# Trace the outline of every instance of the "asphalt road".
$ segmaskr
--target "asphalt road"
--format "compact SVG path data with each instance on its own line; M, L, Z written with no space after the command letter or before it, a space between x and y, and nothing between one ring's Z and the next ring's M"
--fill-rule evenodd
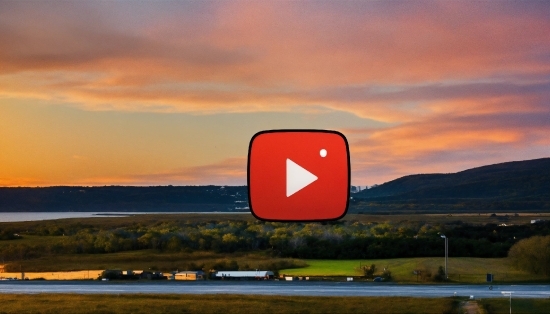
M115 282L69 281L65 282L9 281L0 281L0 293L30 294L41 293L114 294L150 293L159 294L237 294L260 295L326 296L395 296L428 297L473 296L477 298L492 298L507 297L500 292L505 291L513 291L513 298L550 298L550 285L494 285L491 291L488 285L406 285L386 283L320 282L279 282L275 281L263 282L223 282L217 281L195 282Z

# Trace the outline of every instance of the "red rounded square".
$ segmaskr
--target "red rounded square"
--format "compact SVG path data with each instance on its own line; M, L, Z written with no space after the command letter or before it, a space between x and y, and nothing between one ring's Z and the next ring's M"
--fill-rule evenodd
M345 216L349 204L350 182L350 170L349 149L347 141L344 135L336 131L318 130L271 130L260 132L254 135L249 145L248 162L248 188L250 209L253 215L258 219L270 221L322 221L339 219Z

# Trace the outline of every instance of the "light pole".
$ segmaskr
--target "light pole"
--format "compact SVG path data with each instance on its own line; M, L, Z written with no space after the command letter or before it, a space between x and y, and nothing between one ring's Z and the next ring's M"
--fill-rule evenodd
M510 314L512 313L511 301L512 293L514 292L508 291L502 291L501 293L504 295L509 295L510 300L509 305L510 303Z
M441 239L442 237L445 241L445 279L448 280L448 245L448 239L445 235L441 235Z

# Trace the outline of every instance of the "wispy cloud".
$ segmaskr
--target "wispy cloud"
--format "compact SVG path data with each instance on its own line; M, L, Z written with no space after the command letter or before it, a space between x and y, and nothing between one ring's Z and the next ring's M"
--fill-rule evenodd
M385 106L388 113L409 113L415 102L424 102L434 97L474 97L479 94L496 93L522 93L541 84L507 89L505 85L514 85L518 76L547 75L541 87L548 87L550 35L550 20L538 12L545 4L521 10L511 4L440 3L432 7L409 4L348 3L335 7L325 3L281 3L274 5L267 2L221 2L216 8L208 4L194 12L192 23L188 19L187 7L177 7L183 15L180 19L167 13L166 4L151 8L150 17L139 16L143 9L127 3L58 5L25 2L20 4L9 4L2 14L0 64L5 75L0 88L4 95L39 96L78 104L88 109L212 112L272 110L275 104L288 110L299 104L336 106L368 115L369 105ZM131 13L124 23L114 23L119 14L126 10ZM502 77L509 80L504 84L477 83L481 80L498 80ZM406 98L410 108L391 106L393 102L402 103ZM463 84L441 84L461 80Z
M125 185L164 185L168 184L179 185L246 185L246 158L230 158L217 163L176 169L168 172L137 174L131 174L123 176L113 177L96 177L78 180L77 182L73 182L70 184L97 185L108 185L112 184Z

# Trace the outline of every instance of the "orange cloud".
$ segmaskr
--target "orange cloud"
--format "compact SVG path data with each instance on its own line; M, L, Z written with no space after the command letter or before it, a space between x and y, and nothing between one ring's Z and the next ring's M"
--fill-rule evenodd
M436 85L449 81L461 81L468 85L470 80L506 78L514 82L522 75L547 75L550 64L545 56L550 47L549 21L534 8L520 10L514 5L469 4L443 2L426 8L418 4L406 4L348 3L336 6L326 3L221 2L216 6L204 5L191 20L165 12L171 8L151 8L151 18L143 23L135 17L116 24L116 14L137 9L124 6L100 5L44 6L41 15L33 14L41 4L14 4L6 23L0 26L0 65L6 74L0 85L0 93L7 96L48 98L55 102L75 104L93 110L181 111L202 113L282 110L290 111L297 105L327 106L386 121L400 121L419 110L420 104L397 105L391 100L401 94L396 89L413 85ZM341 94L346 92L357 94L353 101ZM58 15L61 8L71 14ZM326 89L333 90L332 96L323 93ZM382 96L373 87L384 90ZM366 91L357 95L358 88ZM397 104L407 100L398 99Z
M108 185L132 185L141 186L164 185L170 184L177 185L246 185L246 158L229 158L216 163L177 169L168 172L133 174L114 176L107 176L84 178L60 182L45 179L27 178L0 178L0 186L5 186L9 187L18 186L37 186L70 185L99 186Z
M545 112L525 113L512 112L508 113L495 112L477 115L454 115L446 114L431 117L422 121L403 124L383 129L362 129L342 130L349 137L352 160L352 175L356 182L382 183L406 175L420 173L454 172L484 165L508 161L550 156L550 147L547 135L550 130L550 109Z

